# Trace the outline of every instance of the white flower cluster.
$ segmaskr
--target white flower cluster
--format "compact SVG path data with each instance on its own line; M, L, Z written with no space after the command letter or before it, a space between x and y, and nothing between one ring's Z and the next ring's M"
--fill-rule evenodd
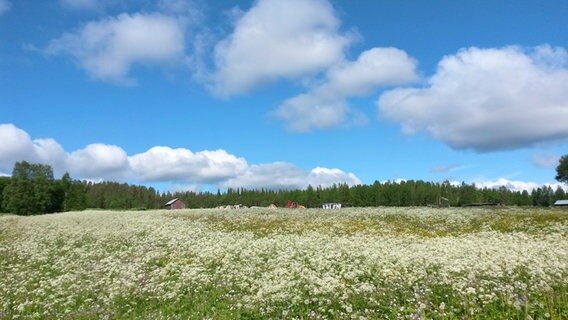
M126 212L88 211L29 217L0 216L0 318L112 318L128 316L159 318L184 313L193 317L230 317L246 312L277 318L378 318L386 314L410 318L418 318L483 313L486 306L505 304L513 310L534 310L538 314L548 314L553 306L545 306L546 295L566 295L568 286L568 214L560 212L513 210L394 208L368 208L330 211L320 209L296 210L243 209L239 213L219 209L201 210Z

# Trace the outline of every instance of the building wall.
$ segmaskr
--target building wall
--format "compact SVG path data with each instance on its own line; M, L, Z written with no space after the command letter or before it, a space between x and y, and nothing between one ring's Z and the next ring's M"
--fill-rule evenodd
M176 201L169 206L169 209L183 209L185 208L185 204L180 200L178 200Z

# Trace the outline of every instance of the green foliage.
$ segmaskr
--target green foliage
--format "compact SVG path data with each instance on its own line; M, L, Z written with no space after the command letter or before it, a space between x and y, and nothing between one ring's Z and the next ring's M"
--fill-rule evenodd
M50 213L55 212L60 212L64 211L64 206L63 204L65 200L65 196L66 196L65 190L60 180L54 180L52 184L51 191L51 198L50 205L46 212Z
M6 211L14 214L23 215L39 214L75 210L82 210L86 208L86 196L85 187L83 183L79 181L73 181L67 172L60 180L54 180L52 168L48 165L37 164L33 164L23 161L15 164L11 178L0 178L0 203L2 206L0 211Z
M568 184L568 155L563 155L565 156L562 156L556 169L557 174L555 178L556 178L557 181L562 182Z
M478 202L479 196L478 190L476 189L474 185L468 185L464 183L462 183L462 184L459 191L459 196L458 205L462 206L465 205Z
M15 163L10 183L3 189L3 205L6 210L14 214L25 215L35 214L49 212L53 207L52 199L53 187L53 172L50 166L38 164L31 164L25 161Z
M83 210L87 208L87 201L85 185L80 181L73 181L67 171L62 177L59 184L64 193L63 201L61 202L63 207L63 211L76 211Z
M76 211L83 210L87 208L87 201L86 190L84 184L79 181L73 181L69 186L66 193L64 204L64 211Z
M84 190L85 194L85 198L81 200L81 205L85 205L90 208L113 209L119 209L123 210L137 208L160 208L169 200L174 196L168 195L161 196L156 192L154 188L142 186L129 185L124 183L108 182L97 183L87 182L77 182L72 188L76 188L78 193L82 194L78 189Z
M10 177L0 177L0 213L1 213L6 211L3 206L3 191L5 188L11 181Z
M536 206L542 206L546 207L552 205L557 199L555 198L555 194L553 190L550 186L546 186L546 187L534 189L532 195L533 201L533 205ZM561 193L557 194L561 196Z
M249 190L242 188L236 189L230 188L224 193L219 190L215 192L194 192L158 193L152 188L113 182L93 183L82 182L86 192L87 207L93 208L126 210L136 208L158 209L163 207L166 202L174 198L179 198L185 203L187 208L209 208L221 206L240 204L247 206L258 206L265 207L271 204L283 207L289 199L310 208L319 207L324 203L335 202L341 203L346 207L399 206L421 206L438 205L440 197L448 199L451 206L460 206L475 203L494 203L506 205L529 206L550 206L553 202L566 196L562 189L553 190L549 187L538 188L531 193L526 191L518 192L512 191L505 188L493 189L486 188L480 189L468 184L453 185L448 182L436 183L410 180L397 182L390 181L382 182L377 181L371 185L365 185L349 186L345 184L338 184L325 188L318 186L309 186L303 190L277 190L263 189Z
M309 186L303 190L285 190L230 188L223 193L220 189L215 192L190 192L160 193L151 187L131 185L125 183L109 182L96 183L72 180L69 174L65 173L60 180L54 180L50 166L31 164L24 162L16 165L13 178L0 178L0 211L22 214L28 214L83 210L87 208L126 210L138 208L157 209L162 208L166 202L174 198L179 198L185 203L187 208L209 208L236 204L265 207L272 204L282 207L290 200L309 208L320 207L323 203L340 202L345 207L402 206L437 206L442 198L447 199L451 206L461 206L476 203L491 203L522 206L551 206L556 200L565 198L566 194L562 188L553 189L548 186L533 190L532 193L510 191L504 187L497 189L479 188L468 184L455 185L447 181L440 183L427 182L418 180L375 182L370 185L349 186L345 184L337 184L324 188L320 186Z

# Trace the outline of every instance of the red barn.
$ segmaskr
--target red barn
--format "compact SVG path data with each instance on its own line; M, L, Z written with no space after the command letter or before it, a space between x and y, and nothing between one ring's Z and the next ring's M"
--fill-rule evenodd
M184 203L179 199L178 198L174 198L165 204L165 208L166 207L171 210L176 209L183 209L186 207Z

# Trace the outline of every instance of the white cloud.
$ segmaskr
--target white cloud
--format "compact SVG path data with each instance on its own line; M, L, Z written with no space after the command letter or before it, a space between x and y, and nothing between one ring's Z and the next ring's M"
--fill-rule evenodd
M341 96L359 96L368 94L380 86L404 84L418 79L416 72L417 61L409 56L402 50L395 48L373 48L361 53L357 60L353 62L345 62L332 67L327 74L327 82L314 91L325 91L329 94L335 94Z
M0 170L11 171L15 162L22 161L35 162L45 164L50 164L56 168L61 167L65 157L65 153L60 145L54 139L40 139L32 140L28 133L23 130L16 127L12 124L0 124L0 150Z
M34 148L34 145L30 136L24 131L11 124L0 124L0 136L2 139L2 143L0 143L0 164L2 165L2 169L10 169L10 167L16 159L35 161L36 159Z
M345 101L334 99L329 99L308 94L302 94L295 97L288 99L275 110L274 115L285 122L288 129L292 131L301 132L306 132L315 129L330 129L341 125L364 124L368 121L363 114L352 109Z
M62 146L57 142L54 139L48 138L44 139L36 139L33 141L34 147L34 153L38 162L46 164L50 164L54 169L60 169L65 167L65 158L66 154Z
M297 188L306 184L305 180L301 178L306 178L307 174L295 166L289 163L277 162L276 163L266 164L252 165L244 172L238 176L227 180L222 183L222 187L231 187L236 188L241 187L248 188L263 187L277 189L288 189Z
M4 14L5 13L11 8L12 4L7 0L0 0L0 15Z
M309 175L307 180L309 185L315 186L319 186L326 187L330 186L334 184L345 183L350 186L357 185L362 183L360 179L356 175L352 173L347 173L341 170L336 168L332 169L320 167L316 167L310 171Z
M82 178L92 179L118 177L118 174L123 175L128 165L125 151L118 147L100 144L92 144L83 149L69 153L65 152L61 145L52 139L38 139L32 140L28 133L23 130L16 127L12 124L0 124L0 167L0 171L11 171L15 162L22 161L26 161L36 163L49 164L56 170L61 172L68 171L74 176Z
M189 181L204 183L213 183L227 179L232 178L245 171L248 166L246 160L237 157L223 150L205 151L194 153L187 149L180 148L174 149L162 146L160 147L154 147L143 153L137 154L129 157L129 162L134 177L140 181L166 181L170 180Z
M120 146L97 143L88 145L82 149L67 153L54 139L32 139L27 132L11 124L0 124L0 173L7 173L11 171L15 162L23 160L51 165L60 172L69 171L72 177L99 182L103 180L153 182L168 182L177 190L199 190L204 183L224 188L229 187L288 189L305 188L309 185L326 187L336 184L345 183L351 186L363 183L356 175L336 168L317 167L310 170L304 170L290 163L280 162L261 164L248 164L246 160L222 150L193 152L184 148L154 147L145 152L129 156ZM479 180L474 182L478 188L498 188L502 186L514 191L531 190L545 186L550 186L554 189L560 186L567 190L561 183L539 183L499 178L495 180ZM395 179L398 184L406 179ZM462 183L453 181L454 186Z
M366 124L366 116L349 106L346 100L350 97L368 95L381 86L405 83L419 79L415 70L417 62L403 51L395 48L373 48L362 53L356 61L345 61L331 67L327 73L326 81L305 93L289 99L282 103L275 112L275 116L285 121L289 129L293 131L308 131L312 129L328 129L341 125Z
M343 59L344 50L350 41L348 36L339 32L339 22L330 3L324 0L259 0L253 7L237 19L234 31L231 35L217 44L215 48L215 71L212 88L215 93L226 96L246 92L259 85L283 78L291 79L304 77L325 69Z
M356 61L346 61L345 50L352 40L349 34L343 33L339 30L340 23L331 4L325 0L295 0L283 2L276 0L260 0L247 12L236 10L234 32L215 46L215 71L210 81L213 92L222 96L228 96L249 91L258 86L281 79L305 80L324 80L306 92L285 101L271 114L285 122L288 129L303 132L315 129L329 129L339 126L361 125L367 123L367 118L363 113L350 107L347 98L369 95L379 87L406 83L418 79L415 69L417 63L403 51L395 48L373 48L362 53Z
M97 181L105 180L147 182L168 182L175 188L191 186L191 190L197 190L205 184L221 187L274 188L282 189L295 188L305 188L309 184L327 186L336 183L358 184L362 182L352 173L346 173L341 170L317 167L309 171L302 170L292 164L279 162L268 164L257 164L249 165L245 159L221 150L193 152L187 149L161 146L151 148L147 151L129 156L120 146L97 143L88 145L82 149L67 153L54 139L40 139L32 140L29 134L11 124L0 124L0 172L10 172L17 161L38 162L51 165L61 173L67 171L75 178Z
M534 154L531 160L534 165L540 168L554 168L559 165L560 156L555 154Z
M505 178L499 178L492 181L479 181L475 183L477 188L487 188L494 189L504 187L512 191L526 191L530 192L535 189L540 188L544 186L550 186L554 191L559 187L564 189L564 190L568 191L567 187L559 183L545 183L545 184L533 182L514 180L509 180Z
M157 13L152 14L122 14L118 16L88 23L76 32L63 34L60 38L51 41L45 51L50 54L67 53L74 57L81 68L85 69L89 75L96 79L121 84L132 84L136 81L129 77L129 72L134 65L164 65L181 61L184 55L184 27L182 22L175 18Z
M518 47L509 47L498 49L488 49L470 48L459 51L456 55L446 56L440 61L436 74L429 79L428 86L424 88L395 89L383 94L378 102L380 116L399 122L404 132L409 134L421 131L425 131L456 149L472 149L481 152L525 147L546 142L568 141L568 53L566 49L541 46L525 50Z
M110 145L98 143L91 144L82 149L70 153L67 157L66 161L68 171L74 175L78 175L83 178L89 178L93 179L100 178L113 178L119 180L124 179L124 174L128 169L128 160L126 152L121 148L115 145Z
M530 193L534 189L536 189L550 186L554 190L559 187L563 188L566 191L568 191L568 187L563 185L560 183L540 183L528 181L516 180L512 180L502 177L500 177L494 180L480 179L473 181L476 188L481 189L485 188L492 189L498 189L504 187L511 191L519 192L526 191ZM464 183L470 185L473 183L469 182L454 180L447 181L447 180L442 183L448 182L452 186L456 187L460 187ZM393 182L398 183L405 181L409 181L406 179L396 179L392 181L381 181L381 183Z
M274 162L276 163L252 165L243 173L234 178L224 181L220 186L238 188L238 187L253 188L292 189L301 189L305 188L309 185L326 187L334 184L345 183L352 185L361 184L361 180L352 173L346 173L339 169L332 169L317 167L308 172L301 169L292 164L283 162Z

